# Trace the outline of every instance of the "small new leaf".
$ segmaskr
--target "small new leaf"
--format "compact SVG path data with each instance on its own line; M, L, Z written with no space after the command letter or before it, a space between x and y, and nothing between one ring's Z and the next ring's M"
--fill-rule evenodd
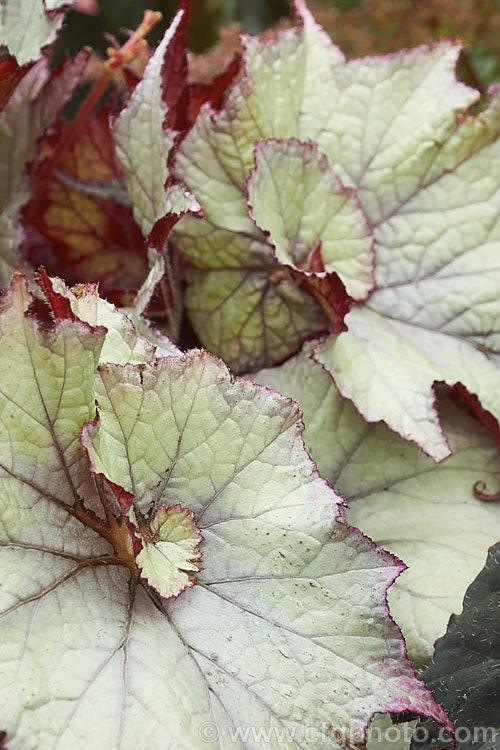
M194 520L194 514L189 510L179 505L167 507L160 504L145 527L143 522L138 523L134 511L130 510L130 519L137 525L143 547L136 557L136 562L142 578L164 598L177 597L182 590L193 585L195 580L191 572L198 572L201 568L200 564L201 552L198 547L203 538Z

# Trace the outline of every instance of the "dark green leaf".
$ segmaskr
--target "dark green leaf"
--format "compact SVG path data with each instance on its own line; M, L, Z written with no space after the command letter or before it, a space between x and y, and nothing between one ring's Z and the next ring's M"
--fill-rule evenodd
M457 750L483 750L500 747L500 541L490 549L485 566L469 587L465 595L462 614L451 616L446 635L437 642L432 664L420 675L431 690L437 702L441 703L456 726ZM452 738L433 721L427 721L418 726L411 745L411 750L427 750L445 748Z

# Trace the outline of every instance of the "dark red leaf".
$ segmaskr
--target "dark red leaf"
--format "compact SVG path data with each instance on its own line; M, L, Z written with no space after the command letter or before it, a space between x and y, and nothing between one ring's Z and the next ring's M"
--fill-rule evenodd
M23 211L26 233L26 242L23 249L27 261L35 267L43 265L50 274L61 276L70 284L81 282L99 282L104 293L118 298L127 290L137 290L147 274L147 256L146 243L134 220L131 207L127 203L125 184L120 184L123 174L116 157L109 122L109 108L103 108L94 114L83 124L75 138L60 156L57 169L47 182L40 178L46 158L51 159L59 144L64 127L60 122L42 142L38 162L31 171L33 197Z
M333 272L326 272L322 257L321 242L319 242L310 253L307 263L307 270L291 269L293 276L300 282L301 286L311 293L319 304L330 323L330 332L339 333L347 329L344 323L344 318L354 301L347 293L344 285L337 273Z
M185 12L167 48L162 67L162 94L163 100L167 106L167 110L163 125L165 129L169 128L178 131L184 131L189 127L188 115L189 93L187 82L188 67L187 58L186 34L189 21L191 0L180 0L178 8Z
M222 104L224 95L229 85L239 71L241 64L240 58L234 58L224 72L216 77L210 83L188 83L188 62L186 40L186 34L189 21L191 0L180 0L179 5L179 10L185 10L184 14L167 49L162 66L162 92L163 100L167 106L167 111L164 122L164 128L168 128L184 133L194 123L201 107L206 102L210 102L214 109L219 109Z
M461 401L465 403L468 408L482 424L486 427L496 444L500 447L500 426L498 421L490 412L483 408L477 396L471 393L460 383L457 383L450 389L452 397L456 401Z
M55 320L61 320L65 319L74 320L78 320L72 311L69 299L54 291L51 280L43 267L39 272L35 274L35 280L41 289L50 308Z
M12 56L0 63L0 113L5 106L20 80L28 71L32 67L33 63L31 63L21 66L18 65L15 57Z
M215 78L211 83L194 83L189 85L189 119L191 123L194 123L201 107L204 103L209 102L214 110L219 110L224 100L224 96L229 86L240 70L241 66L241 57L235 57L231 62L223 73Z

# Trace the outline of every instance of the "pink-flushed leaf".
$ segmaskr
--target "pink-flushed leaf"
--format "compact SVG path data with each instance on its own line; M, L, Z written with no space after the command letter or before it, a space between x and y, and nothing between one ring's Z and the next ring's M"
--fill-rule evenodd
M179 44L185 48L185 27L188 15L187 7L189 3L183 2L171 24L147 65L142 79L134 90L127 104L114 123L113 132L119 161L128 179L128 190L135 218L145 237L149 234L156 222L168 214L178 215L199 210L199 204L185 188L172 182L168 162L170 151L175 148L178 138L178 108L188 107L182 102L183 90L183 70L174 70ZM170 71L173 77L172 93L166 88L170 82L165 80ZM181 60L181 68L185 67Z
M141 577L164 598L176 597L185 589L194 585L196 579L192 574L200 571L201 552L199 546L202 540L202 536L191 511L179 505L169 506L158 505L147 525L139 522L140 541L143 546L135 558ZM133 509L130 515L134 524L138 523Z
M303 351L280 367L266 369L256 375L258 381L297 400L303 411L305 424L304 437L305 443L321 474L348 502L347 519L380 544L401 558L409 567L389 590L390 611L403 631L412 663L420 668L429 663L435 640L444 634L450 615L459 610L467 586L481 568L488 547L500 537L500 503L482 501L475 490L477 481L485 482L492 494L498 489L498 447L481 424L466 411L461 410L443 393L439 399L440 417L454 454L437 464L415 446L404 441L382 423L370 424L363 419L349 400L342 398L329 376L311 359L313 344L308 344Z
M74 0L9 0L0 4L0 44L6 45L11 55L15 56L20 65L39 58L41 48L48 46L54 41L63 21L64 15L64 10L70 7Z
M200 750L207 747L206 722L217 729L207 745L214 748L258 748L262 742L240 739L236 729L283 730L289 748L304 748L304 728L332 727L319 736L319 748L335 748L336 736L347 739L362 733L373 711L409 709L447 723L447 718L409 668L400 633L387 615L386 590L403 566L344 521L336 495L318 475L302 444L300 412L292 401L250 382L233 382L224 364L202 351L137 365L102 365L94 378L106 331L68 317L69 309L45 331L31 315L26 280L17 275L2 302L0 313L0 545L2 585L0 589L0 719L10 750L42 747L46 750L132 747L144 750L163 745ZM195 584L181 592L182 581L165 574L167 557L196 576ZM65 288L56 284L47 293L54 313ZM83 423L93 421L97 397L98 419L84 429L83 441L92 461L91 468L79 438ZM182 562L178 557L179 530L188 532ZM199 568L197 526L202 535L203 570ZM168 529L170 518L181 523Z
M91 15L96 15L99 13L99 9L98 0L76 0L75 5L75 9L80 13Z
M49 125L57 116L78 85L88 56L82 52L72 61L61 65L51 73L47 59L43 58L16 77L15 86L4 100L0 113L0 286L6 286L13 272L23 267L24 263L19 254L19 250L23 237L23 231L19 219L19 209L30 198L30 190L25 175L27 163L34 157L38 140Z
M461 47L450 39L385 56L347 61L315 22L303 2L295 2L299 25L283 32L270 42L244 36L244 73L218 113L203 108L194 127L181 144L176 159L176 173L201 203L205 218L183 217L174 230L174 239L192 268L188 276L187 305L193 325L203 344L226 359L238 371L277 362L285 349L264 344L248 349L239 333L252 317L257 269L275 279L270 243L248 213L246 184L249 176L251 214L276 247L278 257L292 258L296 245L303 252L303 237L314 238L328 223L328 201L324 200L325 181L339 180L358 202L374 239L374 284L356 292L342 273L355 256L360 222L353 222L350 246L346 232L346 255L328 264L327 243L321 238L326 271L337 272L356 301L343 322L347 329L318 346L316 357L369 422L383 420L404 438L415 442L437 461L450 453L434 407L434 382L462 383L497 420L500 416L499 373L500 268L498 262L499 227L500 93L492 90L487 108L477 116L468 115L468 108L478 100L478 93L457 81L454 71ZM291 143L295 139L302 143L302 163L306 164L305 153L326 155L324 165L293 173L291 155L279 143ZM261 331L266 332L269 319L261 317ZM361 262L367 280L373 269ZM264 152L273 169L265 169Z

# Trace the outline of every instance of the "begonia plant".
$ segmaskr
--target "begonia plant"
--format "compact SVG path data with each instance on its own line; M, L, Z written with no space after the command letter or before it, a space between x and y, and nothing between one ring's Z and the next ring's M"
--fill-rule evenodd
M144 40L161 15L151 10L122 46L115 41L102 62L86 47L75 57L52 65L50 47L61 30L68 1L8 0L0 5L0 412L0 747L5 750L308 748L450 748L481 723L488 722L485 749L498 747L499 734L490 694L495 681L494 648L476 650L467 674L454 675L484 582L489 586L481 635L494 645L494 575L482 569L488 549L496 566L500 527L499 483L500 412L500 96L494 87L485 103L454 74L461 44L450 39L386 55L347 60L300 0L293 3L294 25L262 37L241 36L242 51L205 81L195 77L203 62L186 53L190 0L183 0L155 51ZM84 80L92 86L69 122L65 110ZM472 700L465 710L452 694L454 681ZM147 60L145 67L130 65L139 53Z

